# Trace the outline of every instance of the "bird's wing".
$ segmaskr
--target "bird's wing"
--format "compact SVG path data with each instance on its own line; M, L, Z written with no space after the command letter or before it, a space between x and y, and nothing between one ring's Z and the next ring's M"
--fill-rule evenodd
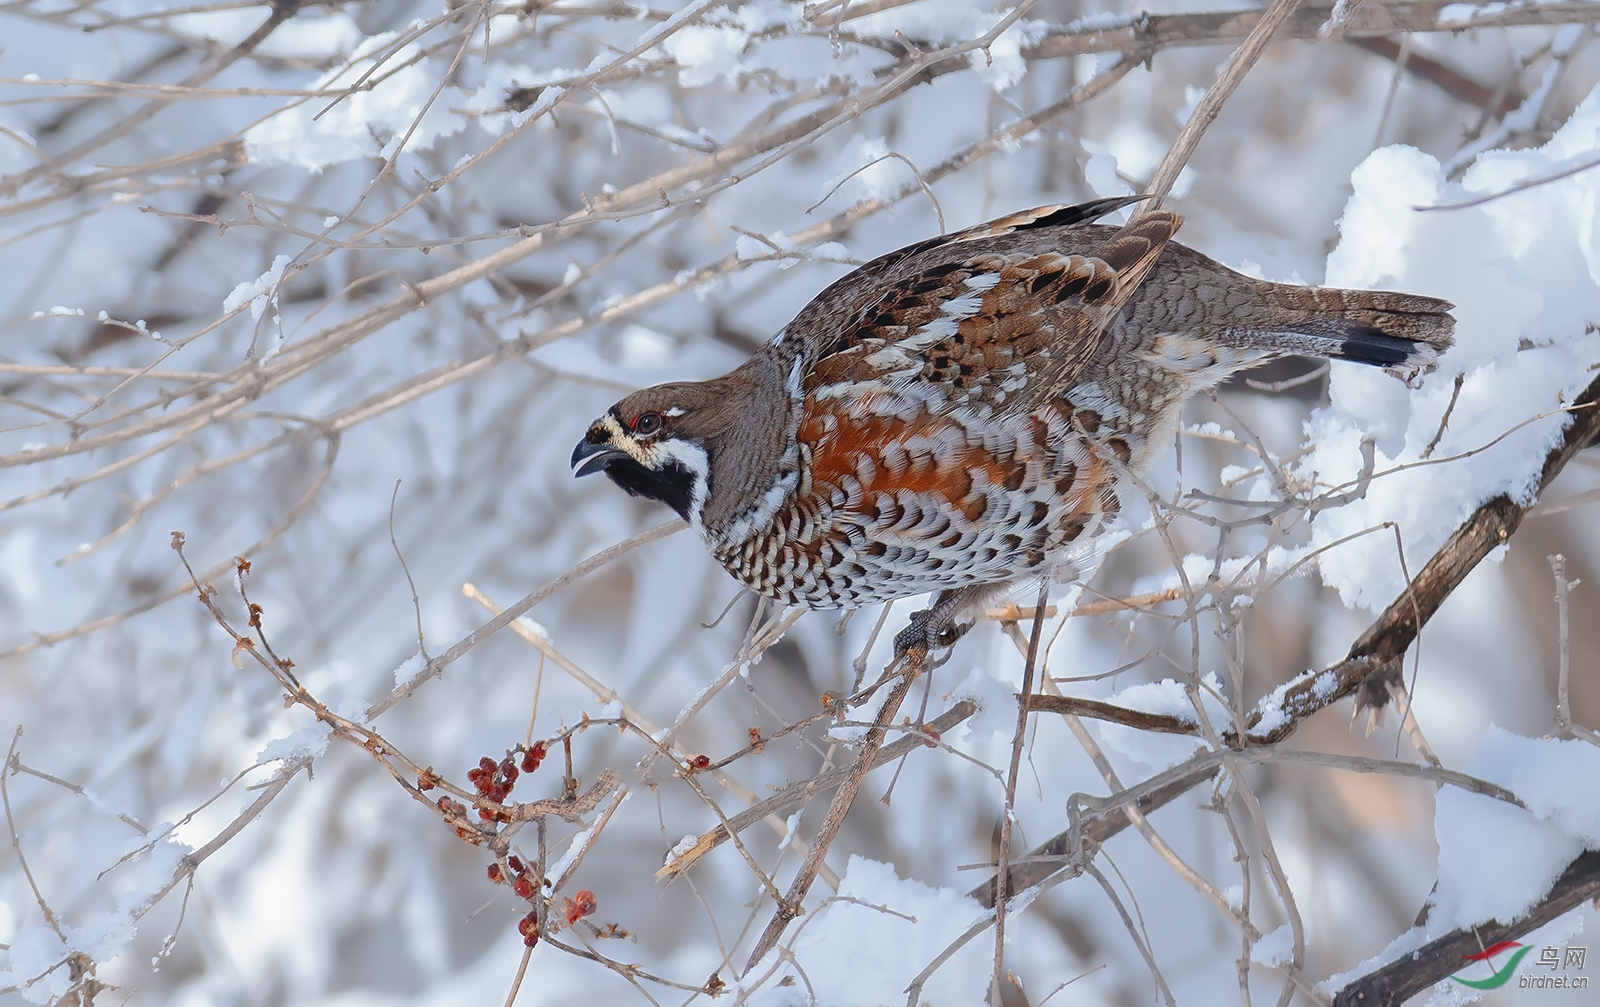
M780 338L806 340L809 351L799 390L811 397L859 400L872 411L919 412L938 415L966 408L984 416L1027 410L1064 390L1098 345L1102 331L1147 274L1180 220L1169 212L1148 213L1099 244L1094 255L1073 254L1069 228L1132 202L1126 198L1072 206L1040 207L904 249L868 264L817 297Z

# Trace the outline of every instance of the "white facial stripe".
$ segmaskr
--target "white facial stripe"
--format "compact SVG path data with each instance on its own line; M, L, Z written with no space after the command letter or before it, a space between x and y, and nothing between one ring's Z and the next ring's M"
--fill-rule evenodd
M663 469L674 461L693 476L688 518L693 529L704 538L705 534L701 518L709 487L709 459L705 449L685 440L667 439L660 441L633 445L624 449L647 467L658 470Z

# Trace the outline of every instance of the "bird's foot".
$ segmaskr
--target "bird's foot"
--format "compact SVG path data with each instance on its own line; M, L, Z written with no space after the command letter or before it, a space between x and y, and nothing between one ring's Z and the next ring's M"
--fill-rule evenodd
M951 647L974 626L973 622L955 622L957 606L942 601L929 608L913 613L910 617L908 625L895 636L895 659L897 663L910 654L922 660L935 651Z

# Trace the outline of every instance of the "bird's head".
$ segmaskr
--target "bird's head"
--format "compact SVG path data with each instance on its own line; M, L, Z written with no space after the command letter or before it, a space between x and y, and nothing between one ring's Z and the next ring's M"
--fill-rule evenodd
M728 402L705 382L678 382L649 387L625 397L592 423L570 458L575 476L580 477L602 471L629 494L662 501L696 527L710 491L713 454L728 425Z

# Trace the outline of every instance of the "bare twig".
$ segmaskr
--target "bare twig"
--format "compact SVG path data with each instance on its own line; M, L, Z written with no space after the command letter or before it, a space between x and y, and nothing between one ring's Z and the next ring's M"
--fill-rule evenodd
M995 915L995 941L994 970L991 983L991 1007L1001 1007L1001 986L1004 976L1004 942L1006 913L1010 892L1008 887L1010 850L1014 817L1017 781L1020 773L1023 746L1028 726L1028 702L1032 695L1040 642L1049 595L1050 579L1045 577L1041 584L1036 604L1024 667L1016 725L1012 742L1010 761L1005 780L1005 794L1001 820L994 907Z
M1258 59L1277 30L1299 5L1300 0L1273 0L1243 42L1230 57L1216 79L1207 90L1152 175L1143 191L1157 198L1142 205L1137 213L1149 212L1159 206L1161 198L1167 195L1207 129L1219 115L1224 104Z
M789 922L803 913L803 901L828 849L837 835L860 787L879 754L887 730L915 679L922 670L925 655L908 659L880 708L871 727L863 738L854 764L840 785L808 853L790 887L765 930L757 941L743 971L747 974L778 941Z
M636 548L675 533L688 526L680 519L675 519L607 548L578 564L560 576L510 606L432 660L410 680L397 686L384 698L368 709L366 716L368 721L373 720L411 694L425 682L440 675L444 669L479 644L563 588Z
M9 797L8 777L15 773L16 750L23 733L23 728L20 724L14 732L4 764L0 764L0 802L3 802L9 837L13 850L45 921L63 941L67 938L58 919L43 895L34 877L23 852Z

